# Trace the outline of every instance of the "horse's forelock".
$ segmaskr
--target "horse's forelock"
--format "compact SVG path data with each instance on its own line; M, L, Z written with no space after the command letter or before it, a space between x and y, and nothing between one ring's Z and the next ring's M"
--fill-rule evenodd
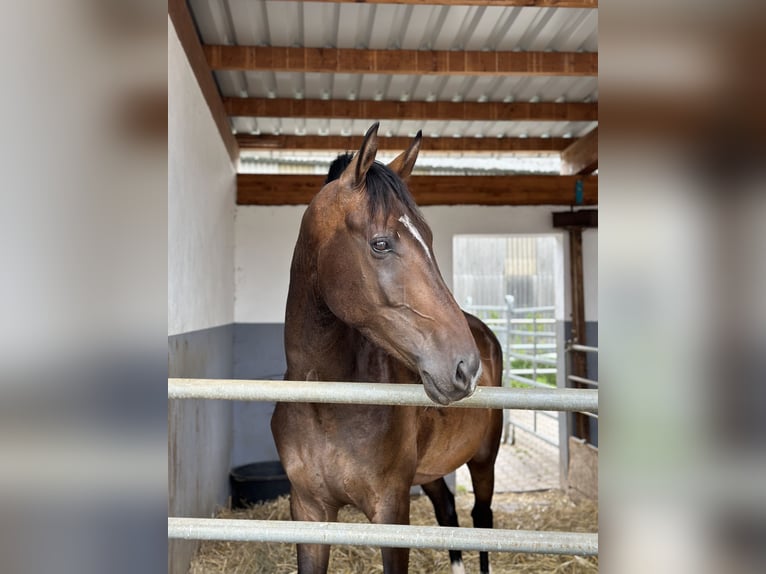
M396 173L382 163L376 162L367 173L366 186L370 219L374 219L379 214L387 218L399 203L402 213L408 214L416 226L422 229L425 224L425 221L407 186Z

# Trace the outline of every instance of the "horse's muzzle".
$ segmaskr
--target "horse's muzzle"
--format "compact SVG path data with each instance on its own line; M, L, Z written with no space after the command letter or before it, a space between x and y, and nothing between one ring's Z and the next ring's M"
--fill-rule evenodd
M420 375L427 395L437 404L446 405L470 396L474 393L482 370L481 362L477 354L459 359L449 375L438 376L434 370L421 370Z

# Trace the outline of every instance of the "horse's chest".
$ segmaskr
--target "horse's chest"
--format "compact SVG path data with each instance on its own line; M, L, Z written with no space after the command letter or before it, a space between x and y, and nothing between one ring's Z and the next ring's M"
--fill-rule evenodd
M474 455L484 439L489 418L488 411L473 409L428 409L420 418L418 445L418 461L416 482L423 483L448 474L469 460Z
M416 432L412 426L407 433L407 417L388 407L366 407L355 405L321 405L281 404L275 412L275 435L281 458L291 482L308 492L346 502L353 502L359 494L394 473L405 481L414 474L417 460Z
M283 444L284 450L293 452L303 460L311 460L323 465L329 462L330 466L357 464L374 464L375 460L404 455L409 449L414 453L416 447L415 430L406 413L397 412L394 407L387 407L352 405L295 405L286 405L289 415L281 418L288 421L279 431L279 442Z

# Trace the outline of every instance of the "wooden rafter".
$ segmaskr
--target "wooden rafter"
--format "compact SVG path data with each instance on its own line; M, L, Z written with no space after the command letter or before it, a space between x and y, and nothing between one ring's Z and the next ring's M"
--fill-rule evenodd
M586 135L578 139L561 152L561 175L590 174L598 168L598 128L596 127Z
M455 75L479 76L483 75L558 76L596 76L598 72L598 53L571 52L453 51L345 49L329 48L239 46L205 45L204 49L210 67L216 70L339 73Z
M232 132L230 123L222 102L219 91L208 64L186 1L182 0L168 0L168 14L172 22L204 98L213 118L222 140L232 161L236 160L239 155L239 148Z
M515 152L535 151L539 152L543 151L560 152L572 143L572 138L543 138L537 137L521 138L505 137L501 138L443 137L436 138L428 137L423 140L422 151ZM363 136L323 136L261 135L237 134L236 138L241 150L272 149L295 149L343 151L360 149ZM411 142L410 137L380 137L378 141L378 149L391 150L405 150Z
M539 103L471 102L449 102L341 100L278 99L257 98L224 98L224 105L230 116L327 118L389 119L496 121L596 121L598 117L598 103L563 103L543 102Z
M570 176L540 176L530 175L508 176L416 176L410 178L408 185L417 203L422 206L471 204L484 205L575 205L577 180L583 180L582 205L596 205L598 196L598 180L596 176L581 178ZM237 182L237 204L242 205L300 205L309 203L324 183L324 175L239 174Z
M598 8L598 0L313 0L320 2L343 3L360 3L377 4L381 3L392 4L420 4L443 5L464 5L487 6L550 7L593 8Z

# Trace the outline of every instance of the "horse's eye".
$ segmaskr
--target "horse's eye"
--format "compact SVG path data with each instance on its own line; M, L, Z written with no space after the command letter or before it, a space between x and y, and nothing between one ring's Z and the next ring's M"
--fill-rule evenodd
M382 254L391 251L391 246L390 241L386 238L377 238L371 241L371 246L374 252Z

